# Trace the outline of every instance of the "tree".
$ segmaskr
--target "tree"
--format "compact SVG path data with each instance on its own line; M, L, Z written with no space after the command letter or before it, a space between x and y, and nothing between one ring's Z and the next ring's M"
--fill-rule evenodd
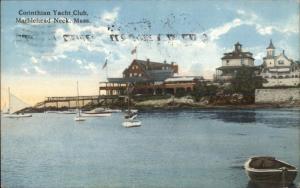
M231 81L231 85L233 92L240 93L246 96L254 97L255 93L255 89L263 87L262 86L263 81L262 77L256 75L255 70L255 69L245 67L245 65L235 72L235 75Z

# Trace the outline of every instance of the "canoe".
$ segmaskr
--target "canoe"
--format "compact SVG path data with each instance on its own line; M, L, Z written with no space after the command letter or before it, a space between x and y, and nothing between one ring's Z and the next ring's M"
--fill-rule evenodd
M277 184L283 186L287 186L292 184L297 175L297 168L285 162L275 159L275 157L261 156L259 157L254 157L250 158L246 161L244 165L246 173L252 182L258 183L271 184Z

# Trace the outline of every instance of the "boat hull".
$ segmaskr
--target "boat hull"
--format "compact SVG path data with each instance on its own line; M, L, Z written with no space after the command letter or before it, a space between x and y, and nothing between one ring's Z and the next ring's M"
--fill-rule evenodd
M84 117L107 117L111 116L111 113L82 113L81 116Z
M85 121L86 119L80 116L81 117L76 116L74 119L76 121Z
M293 182L297 175L297 169L279 168L263 168L259 169L255 168L252 168L250 164L252 162L252 158L250 158L245 164L245 171L247 175L251 181L260 184L268 184L272 185L273 184L277 185L286 186L293 184ZM281 161L275 160L279 163L289 166L291 166Z
M56 113L61 114L76 114L75 110L74 112L72 111L60 111Z
M127 128L136 127L140 127L141 126L141 122L139 121L126 121L122 123L123 126Z
M8 114L4 115L4 117L9 118L19 118L32 117L32 115L30 114Z

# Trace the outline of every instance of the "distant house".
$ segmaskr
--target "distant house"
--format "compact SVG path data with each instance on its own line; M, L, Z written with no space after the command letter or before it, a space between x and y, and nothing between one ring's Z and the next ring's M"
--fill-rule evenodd
M233 78L238 70L243 67L246 67L250 69L254 69L255 70L259 68L254 65L254 59L252 56L253 54L249 52L243 52L242 50L242 46L238 41L234 46L234 51L228 53L224 53L224 56L221 58L222 62L222 66L217 68L215 77L216 81L225 81L223 82L229 81Z
M300 66L299 62L293 61L294 60L288 58L283 51L279 55L275 56L275 48L271 40L269 45L266 49L267 53L266 57L263 58L263 63L262 68L260 74L267 82L262 85L265 87L288 86L296 86L300 84Z
M100 84L99 93L107 95L122 95L126 94L127 90L127 86L129 83L134 85L134 94L162 94L167 93L176 94L177 91L191 92L194 88L195 84L198 80L202 80L202 77L179 77L175 75L178 73L178 65L173 62L169 63L165 61L163 63L155 62L150 61L149 59L145 60L140 60L135 59L131 63L123 72L123 77L117 78L107 78L107 82L101 82Z

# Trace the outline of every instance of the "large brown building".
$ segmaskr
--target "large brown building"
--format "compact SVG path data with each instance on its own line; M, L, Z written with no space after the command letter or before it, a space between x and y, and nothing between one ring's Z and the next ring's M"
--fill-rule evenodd
M179 77L175 77L175 74L178 73L178 65L173 62L169 63L165 61L162 63L157 62L153 62L148 59L146 61L140 60L135 59L123 72L123 78L108 78L106 82L100 82L99 94L109 95L122 95L126 94L128 84L134 84L134 94L157 94L170 93L174 94L180 90L187 92L192 91L196 82L203 78L195 77Z

